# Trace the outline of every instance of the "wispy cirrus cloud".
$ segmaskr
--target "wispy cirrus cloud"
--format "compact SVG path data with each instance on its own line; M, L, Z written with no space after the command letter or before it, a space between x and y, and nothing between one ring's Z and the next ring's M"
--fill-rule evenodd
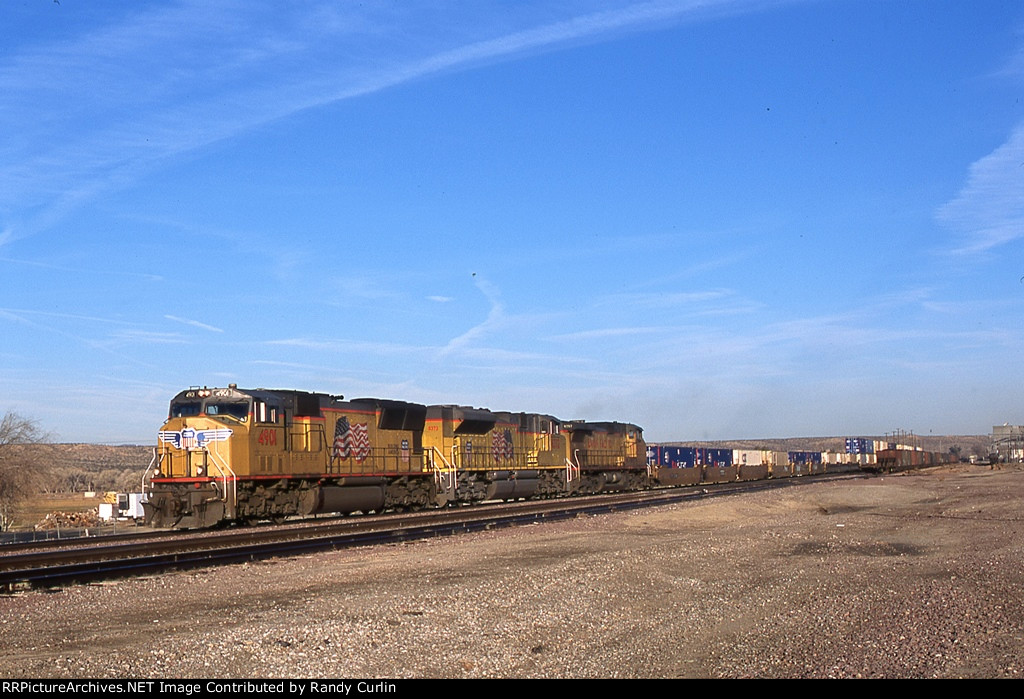
M73 345L106 353L128 363L149 368L153 365L133 355L120 352L116 347L122 345L125 339L139 340L142 332L123 328L116 329L112 336L97 338L93 331L99 324L128 325L122 321L77 314L46 312L30 310L0 308L0 320L5 320L33 330L40 334L59 338Z
M153 281L162 281L163 277L159 275L137 272L121 269L99 269L95 267L58 265L39 261L4 257L0 257L0 262L33 267L49 270L79 275L88 274L93 275L138 278ZM0 248L4 243L4 237L0 234Z
M967 181L955 198L943 205L936 214L938 220L959 234L963 242L952 251L958 254L980 253L1024 237L1024 142L1024 123L1018 125L1003 145L970 165Z
M127 325L128 321L117 319L107 318L90 315L66 313L43 311L35 309L22 309L0 308L0 314L12 320L24 320L23 316L65 320L85 323L90 324L95 324L99 323L104 324Z
M630 292L611 295L598 299L594 305L598 307L614 307L653 311L691 316L725 316L752 313L762 308L762 303L742 296L732 289L710 289L700 291Z
M186 0L169 5L132 7L104 25L88 27L69 39L46 43L10 45L0 65L0 90L9 106L0 112L0 130L8 135L0 148L0 208L7 220L0 221L0 246L49 227L82 204L107 191L127 186L141 175L177 156L307 109L363 95L435 74L644 29L777 5L779 0L655 0L639 3L611 0L595 11L592 3L511 6L500 14L466 9L454 23L448 10L426 3L403 3L400 8L370 6L298 5L283 9L275 3L203 3Z
M458 352L464 352L478 340L502 326L506 321L504 305L501 300L499 291L483 278L474 276L474 280L477 287L485 296L490 304L489 312L484 320L463 333L451 339L444 347L439 350L438 355L442 357Z
M661 326L637 327L622 327L604 328L552 335L550 339L561 341L569 341L573 342L620 337L630 338L645 335L658 334L674 330L672 328Z
M131 329L117 332L113 334L107 344L115 344L119 345L128 344L187 344L188 340L179 334L135 329Z
M420 353L425 352L428 348L411 345L404 345L395 343L326 338L298 337L267 340L264 345L271 346L293 348L319 352L342 353L385 354L389 355L400 354Z
M175 322L198 328L212 332L222 333L225 331L218 327L201 322L196 320L184 318L172 315L165 314L164 318Z

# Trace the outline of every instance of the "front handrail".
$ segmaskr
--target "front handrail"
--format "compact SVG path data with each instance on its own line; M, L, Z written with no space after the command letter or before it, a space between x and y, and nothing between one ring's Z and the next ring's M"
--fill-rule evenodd
M164 454L159 452L157 447L153 447L153 456L142 478L142 485L141 492L146 495L147 491L147 482L150 473L153 469L154 465L158 464L162 464ZM150 481L150 491L152 487L152 485Z
M574 463L568 458L565 459L566 467L566 480L567 484L570 483L574 480L580 480L580 467L578 463Z
M210 462L220 471L221 475L224 497L225 500L232 510L237 509L237 478L235 474L228 464L225 458L221 455L216 450L212 450L208 447L204 447L208 455L211 456ZM231 479L231 497L229 501L228 497L228 478L229 474Z
M428 452L430 465L433 472L435 483L440 489L456 491L458 486L457 478L457 469L453 464L453 462L449 462L437 447L431 446ZM434 458L435 454L440 461L444 465L443 469L438 466Z

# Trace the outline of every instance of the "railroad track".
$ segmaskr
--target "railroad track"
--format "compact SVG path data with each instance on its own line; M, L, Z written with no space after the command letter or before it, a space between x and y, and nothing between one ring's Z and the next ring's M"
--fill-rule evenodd
M293 526L240 528L228 532L208 531L174 535L130 537L128 541L91 541L58 548L0 555L0 590L14 591L36 587L56 587L79 582L266 559L350 547L406 541L446 535L636 509L734 493L797 485L808 479L788 479L754 481L542 501L534 501L437 510L413 514L347 518L324 523L300 523Z

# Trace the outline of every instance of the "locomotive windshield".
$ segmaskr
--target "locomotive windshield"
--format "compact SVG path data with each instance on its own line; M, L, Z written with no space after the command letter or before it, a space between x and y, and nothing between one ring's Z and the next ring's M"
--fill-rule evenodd
M228 401L212 399L208 401L190 401L172 402L170 409L170 417L193 417L202 414L220 417L230 417L240 421L245 421L249 414L250 410L248 401Z
M243 421L247 419L249 412L249 406L248 402L217 402L209 401L205 407L205 413L210 416L228 416Z
M175 402L171 404L170 413L170 417L189 417L198 415L201 412L202 406L201 402Z

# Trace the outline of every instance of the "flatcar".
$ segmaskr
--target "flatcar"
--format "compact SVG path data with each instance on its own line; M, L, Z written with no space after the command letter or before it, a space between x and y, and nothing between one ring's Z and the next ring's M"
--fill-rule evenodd
M647 488L653 484L641 428L630 423L562 421L548 415L506 412L452 405L430 405L371 398L346 400L341 396L292 390L242 389L231 383L225 388L190 388L171 399L167 420L158 433L158 444L147 476L149 491L145 507L147 524L156 527L204 528L224 522L242 522L319 514L402 510L500 500Z
M689 485L701 483L716 483L809 475L858 469L857 464L834 461L832 465L826 466L829 454L824 452L762 450L650 445L647 450L650 463L658 465L653 475L658 483L665 485Z

